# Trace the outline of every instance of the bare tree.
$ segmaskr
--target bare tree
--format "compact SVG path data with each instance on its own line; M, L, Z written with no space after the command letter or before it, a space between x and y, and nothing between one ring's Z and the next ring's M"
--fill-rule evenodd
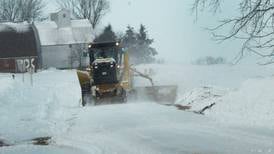
M58 3L61 9L62 8L70 9L75 17L81 19L88 19L92 25L93 29L94 28L98 25L102 18L107 12L109 9L109 1L107 0L57 0Z
M41 17L42 15L42 11L45 5L44 5L42 0L0 0L0 21L16 22L20 22L25 21L30 22L35 20Z
M0 0L0 20L3 21L9 21L13 22L17 20L19 16L20 13L19 9L20 7L19 0Z
M213 28L209 29L212 33L214 38L218 41L223 41L234 38L239 39L243 41L242 47L237 57L236 62L243 58L245 52L251 52L268 60L259 64L269 64L274 63L274 0L241 0L238 5L239 5L239 12L238 16L231 18L221 20L219 25ZM222 4L223 0L195 0L193 6L193 10L198 16L198 12L206 10L206 9L211 12L216 13ZM226 33L222 33L228 29L227 28L231 29Z
M42 10L44 9L45 5L42 0L21 0L22 2L22 8L19 10L21 10L20 17L22 21L25 21L30 22L35 20L41 18L42 14Z

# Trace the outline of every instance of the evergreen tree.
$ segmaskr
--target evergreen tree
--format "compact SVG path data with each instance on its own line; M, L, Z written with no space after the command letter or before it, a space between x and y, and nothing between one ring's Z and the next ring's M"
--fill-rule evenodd
M134 28L129 26L128 26L124 37L123 38L123 45L127 48L131 49L135 46L137 42L136 33L134 32Z
M149 38L147 32L147 31L144 25L141 24L139 31L139 33L137 35L139 50L141 61L143 63L150 63L154 61L154 56L158 54L157 53L156 49L152 48L151 45L154 41L154 40Z
M150 63L155 61L155 60L154 56L157 55L157 51L150 45L153 43L153 39L151 39L148 37L148 33L144 25L141 25L139 30L138 33L134 31L134 28L129 26L127 28L126 33L123 39L123 44L126 49L130 53L131 59L132 62L136 64L145 63Z
M137 42L136 33L134 32L134 28L130 26L128 26L125 34L122 41L123 45L130 54L131 57L134 58L138 56L138 52L136 48Z
M117 37L115 33L114 31L113 33L112 26L110 24L109 25L105 27L104 31L98 36L95 38L94 42L108 42L117 41Z

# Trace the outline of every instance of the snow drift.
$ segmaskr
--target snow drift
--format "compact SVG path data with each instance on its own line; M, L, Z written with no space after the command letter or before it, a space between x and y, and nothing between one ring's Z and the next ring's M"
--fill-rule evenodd
M207 87L196 88L188 92L183 94L180 100L178 100L176 104L179 104L187 106L191 106L190 111L201 111L204 107L214 103L217 103L213 108L204 112L211 117L224 124L228 124L226 123L250 127L266 127L272 129L274 128L274 96L272 93L274 85L274 77L269 77L267 78L249 79L243 82L241 86L236 89L229 89L211 86Z
M201 66L193 65L176 65L172 64L166 65L159 65L153 64L151 65L141 65L136 68L141 71L149 73L155 81L155 85L165 85L172 84L179 85L179 91L176 104L179 104L191 107L190 111L200 111L205 107L210 105L216 103L211 109L205 111L206 116L208 116L223 124L229 123L229 125L252 127L265 127L274 130L274 94L273 96L274 85L273 66L243 65L230 66L230 65ZM149 85L149 82L140 78L136 78L136 85Z
M1 83L0 92L0 139L3 138L11 141L15 141L33 138L35 137L46 136L54 134L59 134L67 129L66 119L71 117L73 113L71 110L80 106L81 96L81 92L79 84L77 83L78 79L75 71L66 71L48 70L33 75L33 86L30 82L30 74L21 75L17 74L13 80L10 74L4 74L0 75L0 85Z

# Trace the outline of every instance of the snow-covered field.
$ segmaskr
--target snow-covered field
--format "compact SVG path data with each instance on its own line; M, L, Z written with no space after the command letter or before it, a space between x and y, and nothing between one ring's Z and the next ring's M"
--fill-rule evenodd
M150 73L158 85L174 84L180 86L176 104L192 106L190 110L185 111L179 110L174 106L165 106L150 102L131 102L127 104L81 107L80 105L81 95L75 71L61 71L53 69L37 73L33 77L33 85L30 84L29 75L24 75L24 83L22 75L16 75L14 81L10 74L0 74L0 139L15 146L0 147L0 153L104 153L110 153L125 154L129 153L156 154L206 153L210 154L215 153L274 153L274 97L273 93L274 87L273 66L229 66L223 65L213 66L173 65L147 65L136 67L140 70L151 69ZM37 137L43 137L48 136L53 137L50 146L37 146L28 144L27 140ZM197 111L213 103L217 103L211 109L204 111L205 115L196 114L191 111ZM135 84L139 86L149 85L148 81L137 78Z

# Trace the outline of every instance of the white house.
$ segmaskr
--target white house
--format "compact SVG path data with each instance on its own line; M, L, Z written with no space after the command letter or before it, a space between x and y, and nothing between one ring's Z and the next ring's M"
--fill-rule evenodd
M67 10L63 9L58 12L50 14L50 21L46 21L34 23L38 34L41 46L42 67L44 68L53 67L62 69L69 68L76 68L76 67L88 65L88 60L87 51L88 43L93 41L92 29L92 25L90 23L87 19L75 20L71 20L71 13Z

